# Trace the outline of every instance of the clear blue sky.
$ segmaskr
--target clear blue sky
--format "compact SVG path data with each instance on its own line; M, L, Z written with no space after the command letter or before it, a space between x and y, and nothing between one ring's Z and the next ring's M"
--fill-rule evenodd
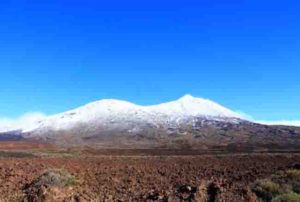
M300 119L300 1L282 1L240 0L232 1L216 0L186 1L166 0L137 1L55 0L2 0L0 7L0 117L17 117L25 113L38 111L51 114L63 111L101 98L114 98L127 100L140 104L153 104L176 99L186 93L214 100L234 110L240 110L262 120L290 119Z

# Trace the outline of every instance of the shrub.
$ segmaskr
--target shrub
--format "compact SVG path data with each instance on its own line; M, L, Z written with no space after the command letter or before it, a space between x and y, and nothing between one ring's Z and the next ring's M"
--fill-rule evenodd
M292 169L289 170L280 172L279 172L273 175L271 179L260 180L255 183L253 189L252 189L255 193L262 201L267 202L300 202L300 170Z
M55 169L53 170L48 170L46 171L35 180L31 183L26 185L25 186L23 190L24 196L22 200L20 201L24 202L45 201L75 201L73 200L62 200L54 199L58 197L62 198L75 197L71 192L70 194L70 186L75 185L76 182L75 177L68 173L67 171L59 169Z
M292 169L288 170L287 170L286 174L287 172L287 177L288 177L294 180L298 180L296 181L300 180L300 170Z
M267 180L266 180L262 182L261 185L261 186L264 190L273 194L277 194L280 193L280 185L271 181Z
M35 186L40 186L44 185L51 186L57 186L61 187L70 186L74 185L76 182L75 177L70 174L66 171L61 169L55 169L53 170L49 170L45 172L39 177L35 180L34 185Z
M273 201L276 202L300 202L300 194L294 193L295 192L291 192L289 193L283 194L276 197Z
M269 180L259 180L255 185L253 189L253 193L254 191L256 195L264 201L271 201L272 199L273 198L281 192L281 188L280 185Z

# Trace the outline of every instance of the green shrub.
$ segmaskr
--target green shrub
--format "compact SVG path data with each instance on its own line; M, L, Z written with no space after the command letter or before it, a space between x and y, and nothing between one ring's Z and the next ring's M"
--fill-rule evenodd
M270 179L258 180L254 185L252 190L258 197L261 201L268 202L300 202L300 170L290 169L291 170L283 171L279 172L273 175Z
M271 194L276 194L280 193L280 185L271 181L267 180L264 181L260 184L262 188L263 189L268 192L273 193Z
M257 182L256 181L255 187L254 185L253 191L256 195L264 201L270 201L277 195L281 192L281 188L280 185L269 180L261 180Z
M291 192L289 193L283 194L276 197L273 201L274 202L300 202L300 194L294 193L295 192Z
M66 171L61 169L55 169L53 170L48 170L43 173L36 181L35 179L34 185L37 186L45 185L50 186L57 186L62 187L75 185L76 181L75 177L70 174Z
M287 172L287 177L288 177L294 180L298 180L296 181L300 180L300 170L292 169L288 170L287 170L286 174Z

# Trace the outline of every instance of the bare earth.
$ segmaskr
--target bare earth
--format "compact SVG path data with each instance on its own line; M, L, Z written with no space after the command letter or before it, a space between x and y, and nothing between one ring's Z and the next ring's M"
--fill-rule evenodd
M151 151L143 154L140 150L135 153L122 153L122 150L113 152L113 155L108 155L109 152L87 152L67 150L60 150L51 146L31 148L23 143L7 143L1 144L2 156L0 160L0 201L22 201L30 185L44 172L48 170L65 170L76 178L76 182L68 187L60 187L50 190L46 188L41 191L49 193L45 201L141 201L185 201L184 198L191 201L256 201L255 195L250 190L251 185L256 179L265 178L281 170L285 170L291 163L300 162L300 154L238 154L184 155L151 155ZM153 154L158 152L153 150Z

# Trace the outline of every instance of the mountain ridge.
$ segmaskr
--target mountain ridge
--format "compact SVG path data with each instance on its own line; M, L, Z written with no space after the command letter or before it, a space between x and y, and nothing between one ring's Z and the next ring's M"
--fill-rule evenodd
M154 116L162 116L169 119L175 119L190 116L223 117L227 117L242 118L239 114L224 107L217 103L207 99L197 98L188 94L176 100L155 105L143 106L126 101L114 99L104 99L92 102L77 108L61 113L49 116L39 120L35 120L35 124L31 124L27 129L20 128L16 128L13 130L22 130L25 132L29 132L42 125L47 123L50 125L57 126L57 130L59 127L66 127L68 120L71 123L75 121L84 122L97 118L107 116L111 119L118 114L129 116L123 118L131 118L135 117L143 119L153 119ZM158 118L157 122L163 121L162 118Z
M37 121L25 129L21 129L21 137L27 140L32 140L68 146L83 145L94 146L98 148L146 148L197 149L228 148L300 148L300 127L278 126L271 126L255 123L244 119L237 113L213 101L201 98L196 98L190 95L185 95L177 100L156 105L144 106L138 105L125 101L113 99L108 99L100 100L66 112L50 116ZM7 139L8 133L2 135Z

